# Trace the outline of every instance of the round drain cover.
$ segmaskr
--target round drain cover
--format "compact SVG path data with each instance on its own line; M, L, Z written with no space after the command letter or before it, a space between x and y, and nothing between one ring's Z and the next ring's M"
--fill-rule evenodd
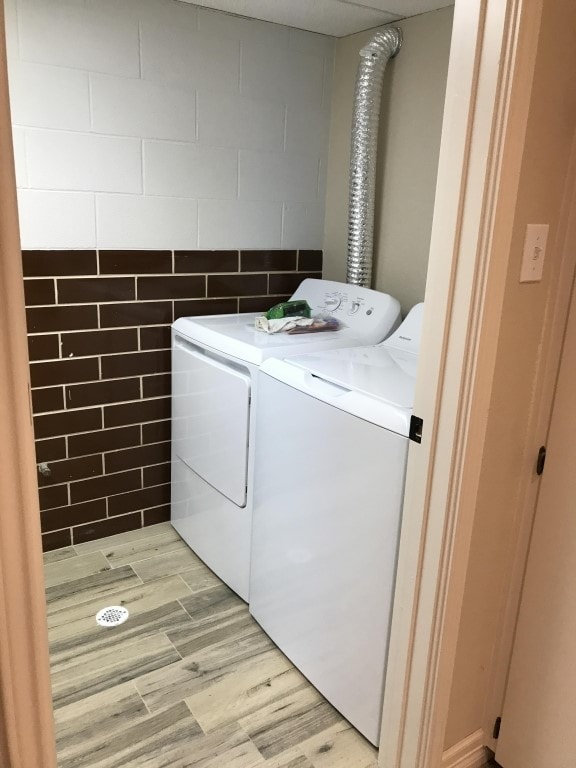
M101 626L110 627L117 626L125 622L129 615L129 611L123 606L110 606L100 610L96 616L96 622Z

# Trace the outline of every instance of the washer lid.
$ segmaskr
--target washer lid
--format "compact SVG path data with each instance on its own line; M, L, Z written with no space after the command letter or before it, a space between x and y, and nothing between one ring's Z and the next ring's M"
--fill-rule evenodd
M424 307L424 303L420 303L413 306L400 326L387 338L381 344L389 349L396 349L417 354L419 351L421 339L423 317Z
M320 350L375 344L384 339L391 330L397 327L400 319L400 306L397 300L387 294L362 287L326 280L307 278L302 281L293 295L292 299L305 299L310 305L313 316L326 316L338 319L342 327L337 331L291 335L283 333L269 335L254 328L254 322L259 313L249 313L178 318L173 328L188 339L252 364L259 365L268 357L284 357Z
M176 331L191 341L196 342L249 363L259 365L269 357L285 357L292 354L299 355L318 350L328 350L340 347L356 346L365 342L352 328L344 327L336 331L318 333L291 335L284 333L268 334L254 329L255 318L261 313L236 314L178 318L173 326Z
M333 350L315 354L289 358L285 362L303 369L313 376L341 387L370 396L402 409L411 409L413 404L418 358L416 354L393 348L389 349L381 344L375 346Z

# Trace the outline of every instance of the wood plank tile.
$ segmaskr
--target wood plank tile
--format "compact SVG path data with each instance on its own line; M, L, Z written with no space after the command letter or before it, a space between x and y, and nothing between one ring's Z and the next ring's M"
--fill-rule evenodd
M134 563L133 568L144 583L156 579L190 570L199 570L204 571L206 567L202 562L184 542L181 542L181 546L175 549L171 552L169 557L164 557L163 554L143 560Z
M226 678L193 696L186 699L186 702L205 733L232 723L249 714L255 712L265 706L281 699L293 692L309 685L303 676L292 666L290 661L277 649L273 649L255 658L253 662L247 665L241 670L232 671Z
M102 553L98 552L94 552L86 555L78 556L54 562L44 566L46 588L69 582L88 576L96 575L105 571L110 570L110 565Z
M176 600L144 612L132 612L125 623L115 628L107 628L96 625L93 615L75 623L74 632L61 637L51 630L50 654L52 670L56 671L66 664L82 664L84 655L108 650L121 646L134 640L178 630L183 631L192 625L192 620Z
M184 597L181 602L183 606L198 625L204 623L213 624L216 619L225 619L237 614L247 614L248 606L228 587L221 583L219 585L208 590L204 590L200 593Z
M58 708L151 672L168 667L181 659L173 646L164 635L155 635L144 639L83 655L81 665L71 663L63 666L52 674L52 686L54 707Z
M316 690L310 686L298 690L286 696L278 702L274 702L245 717L239 719L240 726L246 731L261 753L266 758L274 757L341 721L342 717L326 702Z
M305 741L298 746L301 752L308 757L314 768L377 768L377 750L352 727L348 722L342 719L341 722L321 733Z
M169 638L183 658L199 652L206 648L215 647L221 644L231 642L242 639L247 640L251 637L256 637L263 632L245 608L243 612L226 617L222 616L213 617L200 622L193 621L191 626L181 631L176 630L168 633Z
M109 547L102 550L110 565L114 568L124 565L131 564L155 556L163 556L187 546L178 536L172 528L171 530L160 533L152 537L141 538L128 543Z
M58 550L47 557L46 568L51 598L49 620L60 768L376 768L376 751L326 702L272 643L248 612L247 606L189 551L169 524L165 523ZM97 628L94 617L101 606L124 603L132 614L126 623L114 629ZM142 584L131 564L148 580ZM159 576L179 571L183 565L189 567L179 575ZM98 572L103 563L113 568Z
M177 576L161 580L145 585L139 583L133 586L127 587L120 585L106 595L107 604L114 605L124 605L133 614L143 613L190 594L189 587ZM49 635L51 643L68 638L74 637L83 631L82 624L88 617L93 622L96 614L100 608L104 607L102 597L98 596L79 605L73 605L49 617ZM113 569L113 574L121 569Z
M110 569L103 572L65 582L49 587L46 591L47 612L50 620L53 615L62 612L68 608L77 608L84 602L91 602L95 599L100 598L104 600L111 594L122 588L126 589L141 583L140 580L129 566L116 569ZM57 617L55 621L59 623Z
M188 585L193 592L199 592L222 584L221 580L207 567L200 569L200 568L182 572L181 577Z
M315 768L305 755L299 754L299 750L295 749L289 753L285 753L279 757L268 760L265 763L265 768Z
M169 766L174 764L165 760L165 755L179 746L191 753L192 747L203 734L183 702L180 702L161 712L143 719L115 734L112 740L105 735L83 755L83 761L79 761L76 757L59 762L59 768L84 768L89 760L90 768L135 768ZM188 761L188 765L195 764Z
M179 745L162 753L161 757L153 756L140 763L129 763L130 768L177 768L265 768L265 762L255 746L238 725L226 727L207 736L198 736L194 738L186 745Z
M151 712L156 711L175 702L189 697L223 679L233 671L241 668L255 658L272 648L272 642L262 633L258 635L252 635L247 638L234 638L219 645L205 648L164 669L139 677L136 683L137 689Z
M81 543L74 546L75 550L79 553L83 553L101 550L103 551L108 548L118 546L143 539L147 539L154 536L166 534L172 532L175 540L180 540L180 538L170 523L161 523L156 525L137 529L91 541Z
M68 559L76 557L76 552L73 546L68 546L70 547L65 547L46 552L43 554L44 560L44 566L48 565Z
M116 732L149 715L147 710L132 681L130 681L55 710L54 715L59 763L71 762L73 758L91 754L102 740L109 741Z

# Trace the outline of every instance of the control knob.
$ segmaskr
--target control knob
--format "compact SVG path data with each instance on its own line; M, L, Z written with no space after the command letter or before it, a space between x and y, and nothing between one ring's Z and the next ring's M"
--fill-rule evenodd
M326 297L325 306L328 311L333 311L337 310L340 306L342 300L340 296L335 294Z

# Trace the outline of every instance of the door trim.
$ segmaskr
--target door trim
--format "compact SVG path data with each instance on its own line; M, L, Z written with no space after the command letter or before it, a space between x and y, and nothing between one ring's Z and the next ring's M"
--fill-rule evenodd
M28 355L19 233L7 80L3 7L0 1L0 156L4 159L0 166L0 368L0 464L2 471L0 486L0 671L0 763L11 768L56 767L50 682L39 508L31 411Z
M576 245L576 133L572 145L557 239L561 261L556 283L550 288L549 310L543 335L546 340L546 352L540 361L534 400L539 404L535 413L530 414L532 442L534 446L547 444L554 398L571 299L575 295ZM502 711L518 613L533 521L541 484L528 482L521 490L518 518L515 529L515 545L510 560L505 581L508 585L505 605L500 623L501 631L494 650L489 687L489 692L484 719L484 728L488 728ZM487 742L491 749L496 750L497 741L492 739Z
M540 23L542 2L479 0L456 4L427 284L420 371L414 410L425 419L422 445L411 446L385 695L379 764L388 768L433 768L441 764L453 669L486 425L485 416L491 392L509 252ZM463 103L462 94L470 93L470 102Z
M485 746L486 738L483 729L479 729L444 752L442 758L441 768L483 768L489 759L488 755L488 751Z
M566 420L557 397L566 394L566 380L570 378L571 369L567 368L566 355L571 352L567 344L573 340L576 303L576 131L573 137L557 238L560 263L557 280L550 290L545 327L547 331L545 351L540 362L540 371L534 397L537 405L533 414L535 445L541 442L555 455L564 442L558 439L558 428ZM552 530L557 521L551 520L542 511L547 509L545 496L550 490L550 483L555 476L557 457L540 481L524 485L519 504L519 521L516 532L518 536L509 567L509 585L506 608L496 661L492 666L496 684L491 696L498 702L502 723L499 741L493 746L497 759L514 761L517 743L529 741L525 738L510 738L510 721L517 717L518 695L512 703L510 687L515 688L509 677L514 672L517 644L525 642L530 633L526 631L525 610L527 596L534 587L535 575L533 559L544 531ZM519 732L512 722L512 735ZM500 668L503 673L501 677L496 676Z

